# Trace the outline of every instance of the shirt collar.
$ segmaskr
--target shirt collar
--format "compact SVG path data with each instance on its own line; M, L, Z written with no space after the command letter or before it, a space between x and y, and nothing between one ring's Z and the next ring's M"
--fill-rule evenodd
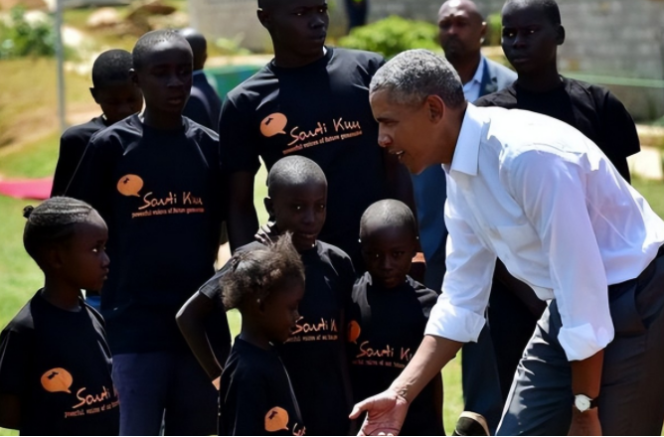
M471 78L471 83L476 82L474 83L481 84L482 80L484 72L485 58L481 55L480 63L479 63L476 71L472 79Z
M464 116L452 161L448 167L449 171L455 171L467 174L473 176L477 176L478 168L479 150L483 128L486 121L482 115L480 110L469 102Z

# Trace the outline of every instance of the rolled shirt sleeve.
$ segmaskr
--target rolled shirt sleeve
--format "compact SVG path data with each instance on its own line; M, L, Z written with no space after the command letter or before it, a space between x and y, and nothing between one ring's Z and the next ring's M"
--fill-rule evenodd
M555 153L549 153L544 146L520 154L508 163L508 170L504 172L510 193L523 208L527 218L541 239L543 249L549 258L549 269L552 286L562 321L558 339L569 361L586 359L603 349L614 339L614 329L610 313L606 273L588 211L593 206L587 204L584 190L585 175L582 169L571 160L564 160Z
M445 222L449 232L447 244L446 272L443 283L443 290L431 312L424 334L441 337L460 342L476 342L485 323L485 310L488 303L496 256L485 248L472 230L448 200L445 205ZM450 183L448 190L457 189Z

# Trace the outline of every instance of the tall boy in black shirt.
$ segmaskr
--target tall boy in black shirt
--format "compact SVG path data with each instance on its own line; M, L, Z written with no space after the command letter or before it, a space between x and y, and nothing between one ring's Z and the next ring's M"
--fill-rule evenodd
M107 322L110 346L114 355L114 378L121 397L121 433L132 435L157 435L164 417L166 434L209 435L216 431L216 391L186 346L175 323L175 314L187 297L213 274L221 227L220 204L220 166L217 134L181 116L191 88L192 74L192 51L186 40L176 30L153 31L140 38L133 51L134 79L143 92L146 104L145 113L128 118L98 133L90 142L72 183L73 193L87 200L98 209L108 224L110 234L108 252L116 261L102 294L102 312Z
M269 170L279 158L293 154L305 156L316 162L326 174L329 185L329 210L326 224L321 233L321 239L340 248L350 255L354 263L361 263L357 238L360 215L372 203L390 195L406 198L410 189L410 179L395 159L377 147L378 126L373 118L368 99L368 88L371 78L384 61L380 56L373 53L324 47L329 19L326 0L259 0L258 18L271 35L275 53L274 59L255 75L229 93L222 107L219 129L222 154L229 176L229 239L233 249L250 242L259 226L253 202L254 178L262 159Z
M104 52L95 60L92 69L92 78L93 86L90 91L96 103L101 107L102 115L94 118L86 123L69 128L61 137L59 157L55 171L51 196L56 196L64 194L74 174L88 142L95 133L131 115L141 111L143 104L143 99L140 89L131 81L130 72L132 65L132 58L129 52L117 49Z
M495 106L528 110L544 114L565 122L576 128L594 142L607 156L625 179L629 182L630 178L627 157L640 152L640 143L633 120L621 102L609 91L601 87L560 76L557 66L557 47L565 42L565 30L561 23L560 13L555 0L510 0L505 4L502 14L503 35L502 44L505 55L518 73L518 79L508 88L486 96L476 101L475 106Z
M343 251L317 239L326 217L327 182L319 166L308 158L297 156L282 158L273 166L268 176L268 197L265 202L268 211L275 219L274 234L292 233L292 240L303 262L306 274L305 293L299 307L300 318L296 322L291 337L277 348L290 375L294 391L300 403L303 418L309 435L347 435L350 428L348 417L352 403L345 350L345 319L355 275L351 260ZM178 314L178 322L191 348L212 379L218 376L221 369L211 349L212 344L202 335L205 318L223 299L219 279L224 277L233 266L230 262L221 270L191 298ZM268 241L251 243L238 249L236 253L263 248ZM272 236L263 236L266 240Z
M360 233L362 251L368 271L355 283L347 331L353 393L357 402L384 391L406 366L421 343L430 312L438 297L437 293L414 281L408 274L417 245L417 225L412 211L403 203L393 200L382 200L370 206L361 218ZM442 378L440 374L429 383L412 404L400 433L402 435L444 435L442 419Z
M565 42L565 34L558 6L554 0L510 0L505 5L502 12L503 35L502 44L505 55L518 73L518 79L513 85L496 93L485 96L474 103L478 106L496 106L511 109L521 109L541 113L565 122L573 126L598 145L625 179L631 181L626 157L639 152L640 148L639 140L633 120L621 102L612 94L604 88L560 76L557 66L557 47ZM499 260L495 269L489 308L490 329L495 351L503 397L507 397L518 362L544 308L530 288L510 275Z

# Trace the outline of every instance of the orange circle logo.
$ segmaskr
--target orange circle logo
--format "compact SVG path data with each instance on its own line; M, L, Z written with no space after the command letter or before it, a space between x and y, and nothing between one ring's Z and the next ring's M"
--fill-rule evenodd
M287 118L284 114L280 113L273 113L261 121L260 128L262 135L269 138L279 134L287 134L284 130L288 122Z
M124 176L118 181L117 186L118 191L123 195L129 197L131 196L136 197L140 197L140 191L143 187L144 183L141 177L131 174L129 174Z
M40 381L45 390L52 393L61 392L71 393L69 390L73 382L73 377L68 371L62 368L54 368L49 370L43 374Z
M289 418L287 411L280 407L274 407L268 411L265 417L265 430L269 432L277 432L283 430L288 430L288 426Z
M356 342L360 335L361 331L360 325L355 321L354 320L350 322L349 321L348 328L347 338L348 336L348 342L352 343L356 343Z

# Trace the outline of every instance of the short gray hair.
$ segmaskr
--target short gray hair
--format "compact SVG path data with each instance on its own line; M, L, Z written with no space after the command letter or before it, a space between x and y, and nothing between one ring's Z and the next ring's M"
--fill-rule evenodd
M390 100L398 104L409 105L420 105L429 95L437 95L442 99L446 106L453 108L459 108L465 101L462 84L458 74L446 59L427 50L417 49L403 52L389 61L377 71L371 82L370 93L384 90L388 91Z

